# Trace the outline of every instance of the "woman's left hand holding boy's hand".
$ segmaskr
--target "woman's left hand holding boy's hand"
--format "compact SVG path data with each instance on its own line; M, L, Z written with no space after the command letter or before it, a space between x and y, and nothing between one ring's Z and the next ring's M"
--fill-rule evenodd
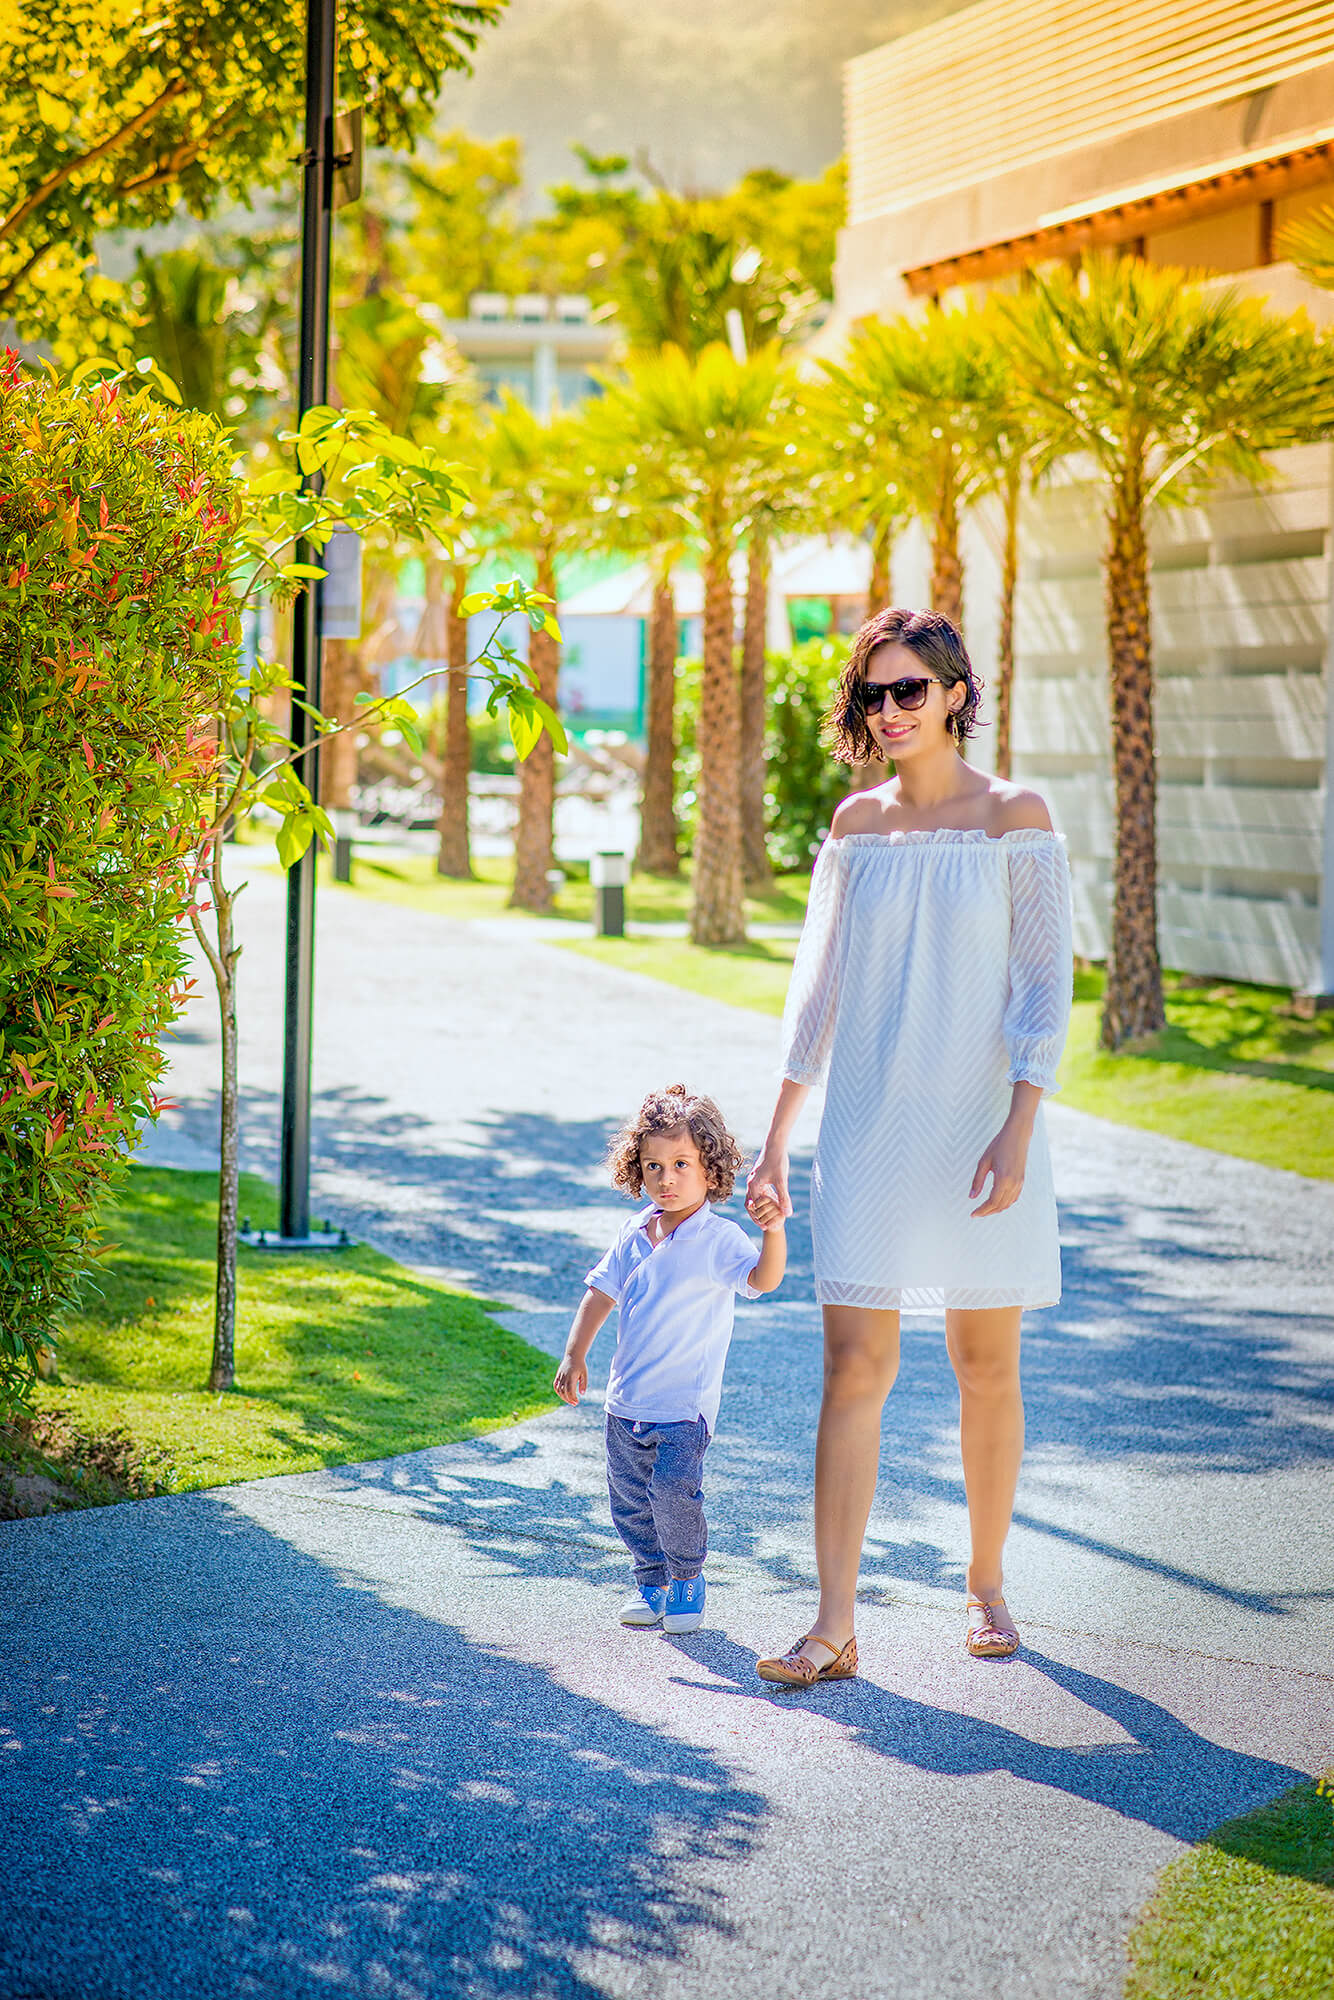
M769 1183L762 1183L749 1192L746 1199L746 1207L753 1220L766 1232L782 1228L785 1220L784 1211L775 1189Z

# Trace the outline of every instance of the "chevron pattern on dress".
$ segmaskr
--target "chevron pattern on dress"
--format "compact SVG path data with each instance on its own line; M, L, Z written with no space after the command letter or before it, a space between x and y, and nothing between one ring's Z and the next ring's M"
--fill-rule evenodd
M811 1185L816 1287L821 1302L913 1311L1055 1304L1060 1295L1060 1259L1050 1161L1040 1114L1031 1147L1024 1190L1011 1209L975 1220L969 1191L978 1160L1005 1120L1016 1079L1053 1089L1071 1001L1072 973L1069 873L1060 839L1033 829L992 838L979 831L941 831L851 836L825 842L814 871L809 914L794 965L785 1017L784 1074L807 1084L826 1079L826 1097Z

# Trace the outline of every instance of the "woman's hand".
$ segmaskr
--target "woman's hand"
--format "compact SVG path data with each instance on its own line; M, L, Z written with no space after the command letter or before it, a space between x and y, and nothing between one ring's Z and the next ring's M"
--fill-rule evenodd
M1031 1122L1011 1115L981 1156L970 1189L970 1199L978 1199L989 1174L992 1180L991 1192L985 1201L971 1212L974 1218L1003 1212L1015 1203L1023 1189L1027 1155L1031 1137Z
M748 1175L745 1203L748 1213L764 1227L764 1214L773 1215L769 1203L776 1203L779 1217L791 1217L793 1210L788 1191L788 1156L785 1149L766 1146Z

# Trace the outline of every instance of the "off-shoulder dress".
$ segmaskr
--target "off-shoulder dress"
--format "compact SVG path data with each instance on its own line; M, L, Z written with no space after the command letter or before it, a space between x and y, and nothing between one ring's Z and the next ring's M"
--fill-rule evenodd
M1050 1157L1040 1109L1021 1195L1007 1211L973 1220L970 1185L978 1160L1009 1114L1012 1083L1023 1079L1052 1092L1068 1023L1072 982L1070 881L1063 843L1056 834L1027 828L995 837L973 830L904 831L829 838L819 854L785 1011L783 1072L802 1084L827 1084L811 1187L816 1290L820 1302L913 1312L1054 1304L1061 1294L1060 1254Z

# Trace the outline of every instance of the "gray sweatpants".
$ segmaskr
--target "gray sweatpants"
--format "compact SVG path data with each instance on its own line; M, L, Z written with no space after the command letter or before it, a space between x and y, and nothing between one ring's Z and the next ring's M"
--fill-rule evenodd
M702 1466L710 1435L702 1416L692 1422L637 1422L610 1414L606 1417L606 1453L609 1496L613 1522L632 1557L636 1582L642 1587L665 1586L670 1580L686 1580L700 1575L707 1551L707 1527L703 1510Z

